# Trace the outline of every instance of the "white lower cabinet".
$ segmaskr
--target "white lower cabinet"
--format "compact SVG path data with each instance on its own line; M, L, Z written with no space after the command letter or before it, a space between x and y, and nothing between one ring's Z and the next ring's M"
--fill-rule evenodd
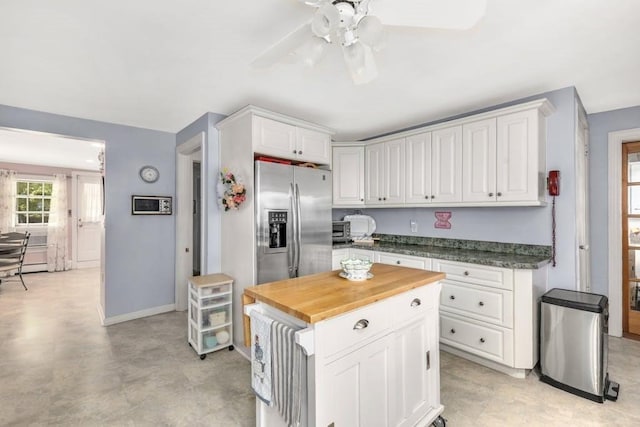
M398 265L400 266L427 270L431 268L431 260L427 258L408 255L389 253L375 251L374 260L377 263L393 265Z
M446 273L447 277L442 283L440 314L440 340L442 349L522 379L534 367L538 360L538 317L537 302L546 288L546 274L544 269L532 270L513 269L433 259L433 270Z
M315 325L315 358L316 426L348 426L359 427L428 425L442 413L444 407L440 404L439 381L438 302L441 284L433 283L344 314Z
M332 270L337 270L342 268L340 262L345 259L349 258L349 248L344 248L340 249L334 249L332 252Z

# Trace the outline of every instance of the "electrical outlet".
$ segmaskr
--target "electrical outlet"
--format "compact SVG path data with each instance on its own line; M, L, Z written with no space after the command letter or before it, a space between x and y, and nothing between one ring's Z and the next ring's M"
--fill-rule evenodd
M417 233L418 229L418 226L416 221L415 220L411 220L410 223L410 228L412 233Z

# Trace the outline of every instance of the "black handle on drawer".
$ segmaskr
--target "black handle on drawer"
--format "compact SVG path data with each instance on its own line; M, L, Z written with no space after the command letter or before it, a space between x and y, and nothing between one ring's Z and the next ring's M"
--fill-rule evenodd
M462 273L466 276L469 276L469 272L468 271L464 271L464 273Z
M450 297L448 297L452 300L455 300L455 295L450 295Z
M362 319L357 322L356 323L353 328L355 330L360 330L364 329L368 326L369 322L369 321L365 319Z
M483 343L485 343L485 339L484 338L480 338L480 342Z
M397 265L400 265L401 263L400 259L399 261L398 259L396 262Z
M451 334L455 334L456 333L455 329L452 328L450 331Z
M482 301L480 301L479 304L480 307L483 307L484 306L484 302Z
M421 305L421 300L418 298L414 298L411 303L411 307L416 307Z

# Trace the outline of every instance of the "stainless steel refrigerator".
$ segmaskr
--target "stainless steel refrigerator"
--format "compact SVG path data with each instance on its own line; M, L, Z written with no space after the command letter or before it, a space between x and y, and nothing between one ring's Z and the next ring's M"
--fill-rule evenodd
M331 204L332 200L332 186L331 171L262 161L255 161L255 212L257 236L257 280L258 284L331 270L332 230Z

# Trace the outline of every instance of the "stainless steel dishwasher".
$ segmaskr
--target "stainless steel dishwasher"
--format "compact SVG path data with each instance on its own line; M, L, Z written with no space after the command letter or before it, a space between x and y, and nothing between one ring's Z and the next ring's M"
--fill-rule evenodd
M606 296L560 289L552 289L542 296L541 304L540 357L541 381L582 397L601 403L606 399L617 400L620 385L608 379L608 300Z

